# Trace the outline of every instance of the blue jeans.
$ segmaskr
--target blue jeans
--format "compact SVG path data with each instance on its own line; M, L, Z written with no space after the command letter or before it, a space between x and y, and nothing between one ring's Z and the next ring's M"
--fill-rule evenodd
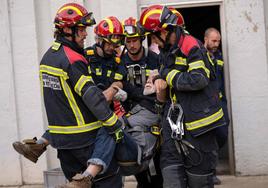
M102 165L105 164L105 169L102 174L95 176L95 181L93 185L94 188L108 188L111 184L115 188L122 188L122 177L119 172L119 168L115 159L111 153L115 148L113 144L106 145L109 150L105 150L105 145L102 146L99 144L106 140L101 136L103 131L101 128L97 136L95 144L83 148L73 149L58 149L58 157L60 161L61 167L66 178L70 181L75 174L80 173L85 171L88 165L87 163L92 159L93 163ZM90 155L92 157L89 161L88 159ZM101 159L95 157L102 157L102 161Z
M104 167L103 172L105 172L106 168L109 164L113 156L118 161L121 171L122 175L133 175L138 173L148 168L149 162L149 158L153 156L154 147L157 142L157 137L147 130L153 125L157 125L158 121L158 116L143 107L136 105L132 110L132 115L128 117L128 124L123 132L124 136L122 140L118 143L115 142L113 135L109 134L105 127L100 128L98 132L97 137L95 141L95 149L93 154L91 158L88 162L94 164L102 165ZM147 160L142 160L144 156Z
M104 127L103 127L99 129L95 143L95 146L94 151L91 157L88 161L88 162L93 164L102 165L103 169L102 173L105 173L113 158L115 158L117 162L118 161L123 162L137 162L138 156L138 146L137 144L128 133L124 132L124 136L120 143L116 143L115 140L112 135L109 134ZM130 174L134 174L136 172L129 172ZM127 175L127 174L123 172L123 175Z

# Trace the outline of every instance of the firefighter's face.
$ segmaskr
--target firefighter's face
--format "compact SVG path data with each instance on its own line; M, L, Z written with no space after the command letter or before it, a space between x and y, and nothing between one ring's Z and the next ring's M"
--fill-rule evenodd
M156 44L159 44L157 45L161 48L164 48L164 44L165 45L156 35L152 34L152 40L154 40ZM166 38L168 33L166 30L162 30L160 33L160 38L165 42L166 42Z
M75 40L79 47L84 48L85 38L86 40L87 34L86 27L78 27L77 32L75 36Z
M177 39L175 31L174 33L173 31L170 35L169 42L172 46L175 45Z
M141 41L140 37L128 37L127 39L126 37L125 43L127 50L132 54L134 54L138 52L141 47L142 44Z
M77 31L75 34L75 41L80 48L84 48L84 43L87 36L87 34L86 27L79 27L78 26ZM63 29L64 33L67 33L72 35L72 29L68 27L64 27ZM72 41L72 37L70 36L71 37L65 37L69 40Z
M221 39L221 37L219 33L215 31L211 31L207 37L205 37L205 47L211 52L216 52L219 47Z
M118 47L118 46L112 43L106 42L105 41L103 49L104 53L108 55L112 55L115 51L115 48Z

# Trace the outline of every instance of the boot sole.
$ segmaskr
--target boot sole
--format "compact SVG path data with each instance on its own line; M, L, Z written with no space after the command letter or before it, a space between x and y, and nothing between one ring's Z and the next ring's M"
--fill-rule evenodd
M35 155L34 154L25 148L24 144L23 144L19 142L15 142L11 145L13 145L13 147L15 150L16 151L20 154L22 155L29 160L35 163L37 162L38 158L33 156Z

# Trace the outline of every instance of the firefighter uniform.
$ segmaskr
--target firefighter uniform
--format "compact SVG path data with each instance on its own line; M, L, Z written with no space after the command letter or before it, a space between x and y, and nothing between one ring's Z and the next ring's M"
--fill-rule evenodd
M224 75L224 61L223 61L221 52L219 50L215 52L211 58L213 60L216 67L216 74L218 82L219 90L220 93L219 94L222 107L224 113L224 117L226 122L226 126L222 126L217 129L216 130L216 137L219 148L222 148L226 142L228 137L228 132L229 118L227 105L227 101L225 92Z
M100 118L102 115L94 110L98 108L92 103L88 106L89 97L97 98L98 102L105 101L104 96L93 96L96 92L95 85L92 78L88 71L89 69L88 62L84 57L84 51L74 43L62 37L58 36L51 48L46 52L41 61L40 66L40 77L44 100L48 121L49 141L52 146L57 149L62 169L67 179L70 180L76 173L83 172L87 167L87 162L94 150L94 144L99 127L105 126L112 131L121 126L113 123L118 121L114 113L110 113L111 115L106 119ZM121 185L120 176L114 176L103 181L104 188L110 182L114 182L115 187L120 187ZM112 162L107 171L108 174L114 173L118 168L116 164ZM92 91L88 89L93 87ZM93 104L93 108L89 106Z
M160 73L162 78L165 79L169 87L169 93L170 99L166 106L164 117L168 116L167 115L170 107L175 104L180 104L183 110L184 116L184 139L191 145L186 146L189 153L179 149L176 142L171 136L172 132L168 121L164 118L162 123L163 131L163 140L161 162L161 168L166 184L164 187L170 182L176 183L169 186L180 187L186 187L187 183L189 187L202 187L202 185L196 185L202 181L205 185L211 184L209 187L213 186L211 181L212 169L213 164L216 159L212 152L217 149L214 129L221 126L225 125L225 121L223 115L223 111L220 102L214 62L210 60L207 52L200 42L191 36L185 33L181 29L175 31L178 38L178 45L172 47L169 51L161 52L162 66ZM189 146L192 145L194 149ZM186 183L186 178L188 182Z
M149 110L153 112L155 112L155 95L151 95L147 96L143 95L143 92L144 86L149 75L151 70L159 69L159 62L158 55L150 50L148 50L144 48L144 56L138 61L132 61L126 52L121 58L122 64L124 64L127 70L127 79L124 83L124 89L128 94L128 99L125 104L124 102L124 107L127 111L134 107L137 103Z
M146 109L151 112L146 116L149 118L152 111L154 115L154 119L158 119L157 114L156 107L155 109L156 96L155 94L147 95L148 96L143 95L144 86L149 75L152 70L159 69L159 60L157 54L147 49L143 48L144 54L142 58L138 61L134 61L129 57L128 53L123 54L122 58L122 63L126 66L127 70L127 80L125 80L123 88L128 93L128 97L127 101L123 103L124 108L128 111L139 106ZM163 182L159 165L160 161L159 160L159 151L156 151L155 157L153 159L154 166L149 165L149 169L143 171L135 175L138 183L137 188L161 188ZM145 117L141 117L141 121L148 121Z
M89 72L93 79L96 85L100 87L100 88L104 90L108 88L112 83L118 81L122 81L124 77L125 73L125 69L121 62L120 58L115 55L114 56L106 57L101 57L97 54L96 49L96 45L91 46L93 47L89 47L85 49L85 56L89 63L90 67Z

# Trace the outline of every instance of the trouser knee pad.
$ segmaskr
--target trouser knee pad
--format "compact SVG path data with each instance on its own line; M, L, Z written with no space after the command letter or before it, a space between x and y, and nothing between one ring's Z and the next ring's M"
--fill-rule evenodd
M186 181L184 168L183 166L173 165L172 166L168 166L162 169L162 174L164 182L163 183L163 188L186 188Z
M212 173L206 174L201 174L203 175L197 174L193 174L189 172L185 172L187 173L188 186L191 188L212 188L214 187L212 177L213 174Z

